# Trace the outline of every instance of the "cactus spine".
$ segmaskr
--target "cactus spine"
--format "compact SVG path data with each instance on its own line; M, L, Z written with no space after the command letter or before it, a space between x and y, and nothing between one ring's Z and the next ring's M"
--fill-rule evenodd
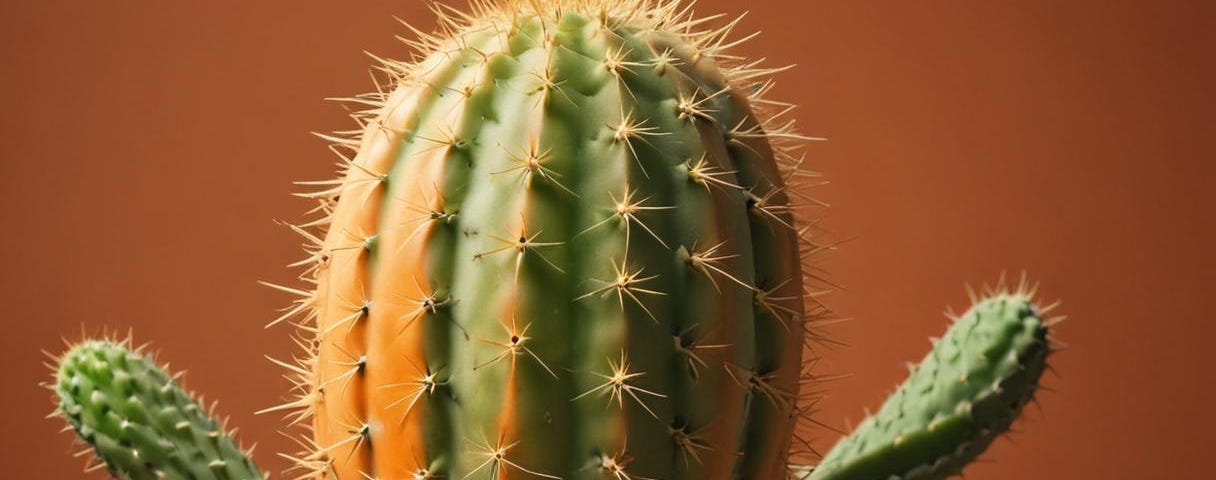
M800 138L773 116L757 116L767 71L724 54L729 29L705 32L675 3L631 1L557 1L485 5L467 19L445 18L448 35L423 39L424 58L415 63L383 63L395 77L393 90L356 99L372 105L357 136L336 141L354 151L342 177L320 193L328 234L317 235L310 277L318 287L300 303L311 353L302 368L302 396L289 403L311 417L316 448L300 464L339 478L448 478L777 478L786 476L793 427L807 405L799 402L806 324L815 317L804 313L800 239L794 226L785 179L798 173L793 150L778 140Z
M87 341L74 346L60 358L54 388L59 398L58 414L91 446L112 475L123 480L250 480L264 478L245 453L239 449L212 414L178 386L175 380L139 350L129 350L129 341Z

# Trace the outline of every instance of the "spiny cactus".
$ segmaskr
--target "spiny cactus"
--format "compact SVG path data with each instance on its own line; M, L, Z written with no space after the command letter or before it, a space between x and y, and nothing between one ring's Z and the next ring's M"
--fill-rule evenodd
M94 449L101 462L115 477L127 480L173 479L180 480L229 480L262 479L262 475L215 418L210 410L204 408L139 349L131 350L127 341L85 341L74 346L59 359L57 375L53 387L60 401L57 413Z
M415 33L413 62L380 61L391 80L386 88L347 100L363 106L357 131L325 136L342 156L340 179L316 182L319 219L291 227L306 239L305 288L274 286L299 298L275 323L295 323L301 358L278 362L297 383L288 402L266 411L284 411L290 425L304 425L306 451L294 458L299 478L340 480L511 479L758 479L795 478L868 480L937 479L957 471L1006 428L1035 387L1046 351L1043 327L1025 294L995 294L966 314L882 410L812 469L817 457L802 435L823 385L813 366L820 324L831 317L817 295L828 288L810 261L829 248L804 217L821 205L799 194L797 183L818 179L802 168L801 137L786 118L793 106L766 99L774 71L729 53L736 21L714 30L680 1L620 0L475 1L471 14L440 7L440 34ZM122 464L123 448L97 447L111 466ZM177 472L157 459L144 463L145 471Z
M446 36L422 39L423 58L413 63L384 62L382 68L393 75L393 89L355 99L372 107L360 117L365 129L336 143L355 152L341 177L319 192L327 234L305 233L315 243L308 278L318 285L299 304L309 351L301 366L301 396L289 404L311 418L316 447L301 463L340 478L428 476L484 478L525 475L559 478L623 477L682 479L785 476L794 426L810 404L798 389L809 377L804 365L804 333L823 311L804 312L803 291L810 287L799 262L821 247L798 235L786 180L811 174L799 170L791 124L764 112L767 70L729 56L726 29L706 31L674 2L606 1L553 1L484 5L468 18L445 17Z
M1050 349L1046 326L1025 288L1012 292L998 291L979 302L960 317L920 364L913 368L908 379L886 402L877 414L867 419L850 435L837 444L807 478L811 480L938 479L958 474L998 436L1006 431L1035 392Z

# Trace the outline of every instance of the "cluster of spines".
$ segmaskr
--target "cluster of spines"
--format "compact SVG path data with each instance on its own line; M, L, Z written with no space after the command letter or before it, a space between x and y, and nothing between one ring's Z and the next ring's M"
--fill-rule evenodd
M679 118L720 128L725 144L760 156L757 145L770 144L784 172L765 189L743 187L735 178L735 171L702 158L689 158L684 168L688 179L707 190L734 191L770 229L795 230L793 203L803 199L791 185L817 176L803 169L797 149L807 138L794 133L792 120L784 119L793 106L763 99L772 86L768 76L783 69L765 69L725 52L740 42L727 41L738 20L716 30L698 31L709 19L694 19L689 7L672 2L598 1L519 2L506 6L476 1L471 15L436 6L441 32L432 36L412 28L417 40L407 41L424 55L409 63L382 60L380 69L389 74L393 88L345 100L371 108L354 115L361 129L322 137L333 142L335 152L358 152L369 144L368 137L400 138L409 134L456 155L471 141L448 131L430 138L384 121L393 116L394 94L403 84L472 101L485 79L477 79L460 88L436 87L429 77L445 61L464 58L489 63L491 54L472 46L474 32L520 25L519 12L560 18L562 11L590 12L608 33L625 25L640 31L667 32L692 47L691 57L713 58L735 92L749 92L747 99L759 112L760 121L719 125L710 105L728 90L682 93L677 105ZM460 213L446 208L444 194L440 186L407 207L418 215L410 225L375 225L376 218L367 220L371 228L343 228L325 238L340 197L358 196L363 204L376 204L388 191L389 169L343 156L339 180L319 182L323 190L306 195L318 200L319 220L291 227L305 238L309 248L302 279L316 285L318 273L328 268L336 256L373 257L386 230L419 230L418 225L450 222ZM368 358L365 352L338 351L344 358L330 359L333 375L326 378L316 359L316 351L336 328L352 332L365 326L374 306L364 291L361 298L346 298L341 306L316 304L320 293L308 288L276 287L300 297L275 323L289 320L301 327L297 341L307 354L290 362L279 361L296 383L296 397L277 409L290 410L292 424L308 423L326 390L347 390L362 379ZM825 285L807 260L831 247L811 241L805 229L797 232L807 279L744 279L721 266L739 255L723 249L725 242L684 247L685 262L718 286L723 281L750 289L755 306L782 320L780 327L798 338L814 339L815 322L828 316L826 308L815 299L819 291L788 292L787 285ZM770 387L771 374L727 363L724 367L733 380L755 392L754 402L772 402L796 420L805 419L817 395L810 370L799 370L797 390ZM303 439L308 453L296 459L307 476L334 469L334 461L346 461L371 440L371 424L351 418L340 440L322 445ZM601 286L580 297L613 296L621 309L639 308L653 318L642 298L660 294L644 286L653 277L619 257ZM545 163L551 153L533 148L507 153L519 166L491 173L520 178L525 187L542 182L559 193L574 194ZM557 267L542 254L546 247L557 246L523 224L514 233L483 233L498 238L502 247L478 252L473 259L514 251L517 273L529 257ZM626 227L627 237L646 236L663 243L642 216L670 207L634 195L627 189L620 198L612 198L608 212ZM601 374L605 383L582 394L606 392L620 404L628 398L648 410L644 398L664 395L635 387L629 381L646 372L630 371L624 351ZM615 76L623 95L633 96L623 77L633 68L675 68L683 60L670 51L657 52L649 65L629 60L629 51L608 51L600 64ZM451 371L431 371L429 364L414 365L417 379L404 386L411 393L402 398L406 416L424 395L436 395L450 379ZM612 137L634 154L658 132L644 120L623 111L619 122L608 125ZM504 354L476 367L525 354L556 378L557 374L527 346L527 326L511 323L502 325L509 335L497 343ZM416 313L436 313L455 302L450 293L419 284L416 295L405 299ZM708 448L695 428L675 422L667 427L684 454L694 456ZM698 341L688 330L673 335L676 351L686 351L690 369L709 368L697 351L718 347ZM510 442L481 441L491 468L510 467ZM629 456L625 451L603 453L601 468L616 478L633 478L626 472ZM531 87L546 97L564 96L562 82L547 69ZM315 326L319 308L340 308L346 313L322 328ZM799 438L791 447L793 461L809 459L809 443ZM788 304L803 302L804 295L811 299L812 311L800 316ZM493 35L499 51L510 51L509 35ZM425 479L425 467L414 474ZM463 235L483 234L466 230Z
M179 385L180 375L168 375L168 365L159 366L146 345L134 346L129 335L123 338L106 336L98 340L86 340L76 343L65 342L67 349L61 356L45 353L51 361L47 365L55 374L55 380L45 386L56 393L57 409L49 416L61 418L67 423L65 430L74 430L88 446L75 456L94 459L86 468L86 472L106 469L111 475L125 480L178 479L220 480L252 480L265 478L252 461L252 449L245 449L235 442L236 431L225 428L226 419L217 420L216 405L186 391Z

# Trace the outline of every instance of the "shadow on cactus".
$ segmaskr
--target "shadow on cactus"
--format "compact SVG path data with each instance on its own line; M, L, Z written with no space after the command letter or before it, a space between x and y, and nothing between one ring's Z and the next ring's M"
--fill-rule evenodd
M834 247L814 227L819 204L803 194L820 177L804 168L802 146L812 139L794 132L790 105L767 99L775 70L732 54L734 23L696 17L686 3L633 0L476 1L469 14L438 6L439 34L413 33L414 61L380 61L385 88L353 98L359 130L324 136L343 157L339 179L314 183L317 219L291 227L306 239L305 288L273 286L298 298L274 324L294 324L303 355L278 362L297 383L286 403L269 409L305 432L290 476L341 480L468 479L941 479L958 472L1009 426L1033 394L1050 349L1045 325L1026 288L994 288L962 316L882 408L821 459L804 436L820 423L811 417L825 380L812 366L832 316L819 297L832 286L817 275L815 260ZM64 355L56 383L62 414L118 478L245 479L262 475L207 414L148 360L120 343L86 342Z

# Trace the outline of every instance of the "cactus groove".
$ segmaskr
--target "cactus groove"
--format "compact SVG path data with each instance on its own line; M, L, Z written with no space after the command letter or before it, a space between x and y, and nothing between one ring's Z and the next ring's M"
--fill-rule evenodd
M129 341L87 341L74 346L59 359L59 367L54 385L59 401L58 414L90 445L102 463L113 476L125 480L250 480L264 478L245 453L239 449L212 414L178 386L175 380L139 351L128 349Z
M292 367L301 388L283 408L296 410L294 421L311 418L313 450L297 459L304 473L339 479L470 478L673 479L783 478L792 454L805 450L791 438L811 399L798 393L804 380L805 334L822 310L804 311L804 259L817 249L796 230L787 181L804 175L792 145L803 139L780 119L781 105L764 99L770 72L725 53L733 23L713 31L675 2L609 1L480 3L467 18L447 12L442 36L423 36L421 61L382 63L394 78L392 90L353 99L373 107L359 118L365 128L349 137L329 137L354 152L339 180L322 183L320 233L297 227L313 244L306 278L317 285L296 304L285 319L298 314L308 355Z

